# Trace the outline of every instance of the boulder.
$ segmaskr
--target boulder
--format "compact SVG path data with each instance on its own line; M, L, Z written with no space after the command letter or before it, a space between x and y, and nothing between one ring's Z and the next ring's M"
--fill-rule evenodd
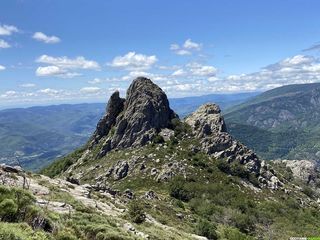
M114 171L112 172L114 172L113 176L115 180L119 180L125 178L128 174L129 169L129 165L127 161L118 161L118 162L114 167Z
M0 167L3 171L11 173L18 173L23 171L23 169L19 166L10 166L5 164L1 164Z

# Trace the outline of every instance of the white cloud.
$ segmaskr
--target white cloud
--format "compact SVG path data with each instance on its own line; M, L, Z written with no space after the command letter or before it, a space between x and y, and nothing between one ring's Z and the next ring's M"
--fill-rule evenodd
M207 65L202 65L198 63L190 63L192 64L187 64L187 69L188 67L192 75L196 76L209 77L215 76L217 72L217 69L215 67Z
M177 44L171 44L170 46L170 50L179 50L180 48L181 47Z
M2 65L0 65L0 71L2 71L6 69L6 67Z
M32 88L36 87L36 84L32 83L24 83L26 84L21 84L20 87L25 88Z
M130 52L123 56L118 56L114 58L110 65L110 66L118 68L122 68L128 70L143 70L151 68L158 60L156 56L154 55L149 56L142 54L138 54L134 52Z
M186 49L201 50L202 44L196 43L197 42L192 42L192 40L191 39L187 39L183 45L184 48Z
M55 76L65 78L72 78L78 76L82 75L81 74L74 72L69 72L65 69L61 68L57 66L47 66L43 67L38 67L36 71L36 75L42 77Z
M38 67L36 71L36 75L39 76L54 76L64 74L66 73L66 70L64 70L56 66L47 66L45 67Z
M206 78L210 78L215 77L218 71L217 68L214 67L209 65L204 65L194 62L193 63L189 63L184 66L186 67L177 70L172 73L171 75L175 77L187 77Z
M0 39L0 48L9 48L12 46L10 44L2 39Z
M302 64L306 64L310 63L314 61L314 58L310 56L301 55L297 55L290 58L287 58L280 62L281 65L286 66L292 66Z
M41 32L35 32L32 38L38 41L39 41L50 44L59 43L61 41L59 37L55 36L49 36Z
M127 81L128 80L132 80L138 77L142 77L141 76L149 78L153 80L154 81L162 81L166 80L166 77L163 75L152 73L141 71L133 71L128 74L122 77L121 80Z
M178 49L180 50L176 50L175 52L177 55L186 56L184 55L189 55L193 54L189 51L184 49Z
M85 69L96 70L101 69L99 65L96 61L88 60L81 56L74 58L76 59L71 59L65 56L61 57L54 57L46 55L41 55L36 61L40 63L43 63L53 65L60 67L64 69Z
M83 93L90 94L94 94L98 93L101 89L102 88L94 87L84 87L80 89L80 92Z
M186 75L186 71L183 70L183 69L179 69L177 70L171 74L173 75L171 76L182 76Z
M93 80L89 80L88 83L91 84L99 84L103 82L103 80L99 78L94 78Z
M0 95L1 98L7 98L11 97L11 98L16 96L17 94L17 92L12 90L8 91L4 92L6 93Z
M59 93L61 91L49 88L45 88L47 89L41 89L37 91L40 93L51 95L55 95Z
M193 51L200 51L202 47L202 45L203 44L194 42L190 39L187 39L180 47L180 45L175 43L170 45L170 50L172 50L175 54L183 56L186 55L191 55Z
M0 35L8 35L6 36L13 34L11 33L17 32L19 31L17 27L10 25L0 25Z
M320 82L320 60L312 56L297 55L292 57L287 58L276 63L265 67L257 72L246 74L232 75L228 76L221 81L217 81L220 85L220 89L224 89L228 91L249 91L266 90L277 87L290 84L299 84L316 82Z
M82 74L75 72L70 72L69 70L81 69L84 70L99 70L100 68L99 64L96 62L91 60L87 60L83 57L78 57L74 59L71 59L65 56L61 57L54 57L46 55L42 55L35 61L41 63L49 64L49 66L42 67L38 67L36 71L36 75L39 76L55 76L65 78L71 78L76 76L80 76Z

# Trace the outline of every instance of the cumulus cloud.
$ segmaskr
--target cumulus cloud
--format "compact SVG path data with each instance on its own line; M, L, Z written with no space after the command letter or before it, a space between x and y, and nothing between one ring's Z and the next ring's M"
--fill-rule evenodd
M45 67L38 67L36 71L36 75L39 76L53 76L62 75L67 73L67 71L62 69L57 66L47 66Z
M40 93L51 95L55 95L59 93L60 91L55 89L47 88L45 89L41 89L37 91Z
M111 63L109 65L113 67L120 68L128 70L143 70L151 68L158 60L156 56L154 55L149 56L143 54L139 54L135 52L130 52L123 56L119 56L115 57Z
M74 59L71 59L65 56L61 57L54 57L46 55L41 55L36 61L36 62L45 64L49 64L49 66L39 67L37 68L36 73L37 76L54 76L66 78L70 78L81 75L82 74L80 74L76 72L70 72L70 70L78 70L76 69L85 70L99 70L100 68L99 64L96 62L91 60L87 60L83 57L81 56Z
M195 62L193 62L185 65L184 68L181 68L173 72L171 75L175 77L189 77L208 78L215 77L218 71L214 66L208 65L203 65L199 63Z
M36 84L32 83L23 83L25 84L21 84L20 87L25 88L32 88L36 87Z
M10 44L2 39L0 39L0 48L9 48L12 46Z
M59 37L55 36L49 36L41 32L35 32L32 38L38 41L39 41L49 44L59 43L61 41Z
M311 56L297 55L292 57L287 58L280 62L280 65L285 66L289 66L287 67L298 65L311 63L311 62L315 61L315 58Z
M197 43L192 41L191 39L187 39L183 45L184 48L186 49L201 50L202 44Z
M43 63L53 65L60 67L64 69L85 69L96 70L100 69L100 68L99 64L95 61L89 60L87 60L82 56L77 57L73 59L69 58L65 56L61 57L54 57L46 55L41 55L36 61L39 63Z
M0 65L0 71L2 71L6 69L6 67L2 65Z
M14 26L10 25L1 25L0 23L0 35L7 36L13 34L11 33L19 32L18 28Z
M182 69L179 69L175 71L172 73L172 76L184 76L188 73L186 71Z
M91 94L95 94L99 92L100 92L101 88L97 87L84 87L80 89L81 94L82 93Z
M88 83L91 84L99 84L103 82L103 80L99 78L94 78L93 80L89 80Z
M170 50L172 50L175 54L180 55L191 55L193 51L200 51L202 47L202 45L203 44L194 42L190 39L188 39L180 46L179 44L175 43L170 45Z
M266 90L277 87L290 84L299 84L316 82L320 82L320 60L312 56L296 55L297 56L290 57L280 61L274 64L266 66L257 72L246 74L232 75L228 76L218 83L227 90L234 91L249 91Z
M215 76L217 73L217 68L216 68L212 66L206 65L202 65L198 63L192 63L187 65L187 69L188 67L192 75L196 76L209 77Z
M12 90L8 91L6 91L2 96L8 97L9 96L13 96L17 94L17 92Z

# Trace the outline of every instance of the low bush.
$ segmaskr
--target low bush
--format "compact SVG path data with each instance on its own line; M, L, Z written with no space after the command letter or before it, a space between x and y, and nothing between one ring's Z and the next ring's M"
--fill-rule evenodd
M157 135L153 138L152 142L155 144L160 144L165 142L163 137L159 135Z
M135 223L139 224L145 221L146 216L144 210L142 203L139 202L135 200L129 204L129 216L131 220Z
M182 177L177 177L171 181L169 188L170 196L182 201L188 201L192 198L192 194L190 190L187 189L186 182Z
M201 220L198 221L196 225L196 234L206 237L210 240L214 240L218 239L218 236L216 230L216 225L206 220L201 219Z

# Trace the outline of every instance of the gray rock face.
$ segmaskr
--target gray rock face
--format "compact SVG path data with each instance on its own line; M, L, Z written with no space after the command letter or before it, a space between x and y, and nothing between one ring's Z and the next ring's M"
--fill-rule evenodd
M123 111L125 99L120 98L118 90L111 95L111 96L108 102L106 110L106 113L98 123L97 126L96 130L93 136L93 141L94 143L98 142L101 138L108 135L113 125L114 126L115 125L117 116L119 115L121 111Z
M209 104L209 103L201 106L197 109L198 110L186 118L185 122L191 126L192 126L197 137L201 138L204 137L209 136L215 133L227 132L226 126L223 118L221 115L221 111L218 105L214 104Z
M251 172L259 173L261 165L259 160L255 153L239 142L227 133L227 129L219 107L218 105L214 104L206 104L201 106L198 110L186 118L185 122L191 126L195 134L199 139L205 152L218 158L225 158L230 163L236 161L246 166L247 169Z
M102 149L97 157L101 157L111 150L117 148L123 148L141 146L145 144L153 138L158 133L163 129L170 126L171 119L178 116L170 109L167 97L160 87L155 84L149 79L143 77L139 77L134 80L127 91L127 95L125 100L120 98L118 92L115 92L111 97L108 103L107 111L103 118L99 122L97 128L94 134L91 146L96 145L103 138L104 140Z
M237 162L243 165L247 171L256 175L261 186L273 189L278 189L283 185L276 176L265 163L262 163L254 152L236 140L228 133L223 117L221 116L221 112L219 106L215 104L205 104L192 114L185 119L185 122L191 126L195 135L199 139L202 146L202 150L218 159L224 159L229 163Z
M314 161L304 160L278 160L274 162L280 162L284 163L286 167L291 169L294 178L295 178L299 179L308 184L313 184L317 182L318 181L319 171L317 165Z

